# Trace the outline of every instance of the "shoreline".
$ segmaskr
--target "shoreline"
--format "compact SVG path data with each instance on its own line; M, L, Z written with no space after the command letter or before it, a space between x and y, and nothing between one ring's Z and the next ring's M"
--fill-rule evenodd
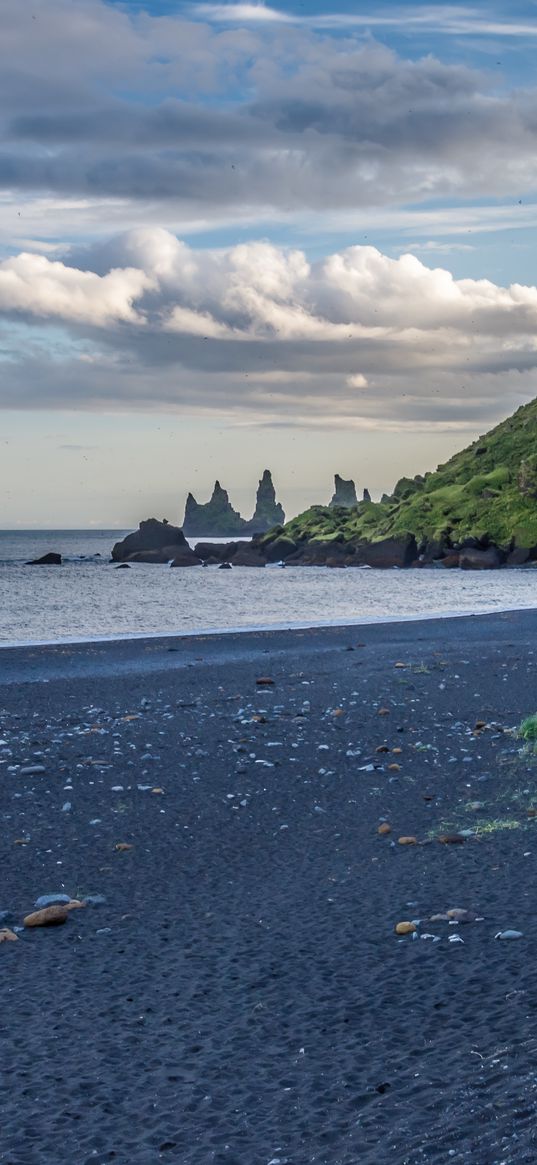
M10 1079L3 1096L2 1151L12 1165L57 1165L59 1143L66 1161L145 1165L162 1160L184 1165L336 1165L379 1165L379 1144L394 1165L412 1165L424 1159L532 1165L537 1114L534 1017L537 946L534 900L537 853L537 766L513 730L535 707L537 609L440 619L8 649L0 655L1 910L17 937L0 948L8 964L0 993L0 1024ZM94 900L57 928L26 930L20 925L42 894ZM399 938L393 928L406 919L416 929ZM519 941L495 941L506 930L520 933ZM471 913L459 923L446 915L451 909Z
M531 613L537 610L537 602L535 607L517 606L496 606L485 609L442 611L404 615L363 616L344 620L322 620L310 622L288 622L220 627L203 627L180 631L130 632L121 634L102 635L49 639L0 641L0 653L5 650L70 646L90 646L94 644L117 644L141 641L153 641L240 635L260 633L275 633L314 630L352 628L362 626L393 625L410 623L487 617L509 613Z

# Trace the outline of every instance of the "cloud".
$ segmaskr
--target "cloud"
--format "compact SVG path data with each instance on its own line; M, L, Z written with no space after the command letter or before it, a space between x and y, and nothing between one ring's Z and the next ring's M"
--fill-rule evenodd
M152 286L152 280L145 272L131 268L110 271L102 277L91 271L81 271L57 261L51 261L44 256L24 252L0 263L0 312L27 313L34 316L60 318L66 322L77 322L99 327L120 322L143 322L142 317L133 309L133 301Z
M306 424L368 427L404 424L437 428L469 425L469 418L495 417L499 406L531 394L537 366L537 287L514 284L505 288L486 279L456 279L445 267L429 267L409 252L394 260L371 246L352 246L313 263L298 249L287 250L262 241L221 249L195 250L164 230L143 228L73 254L63 263L24 253L0 264L0 319L24 321L18 347L12 327L0 385L0 406L85 409L184 410L205 415L226 413L240 423L248 418L265 425L290 424L306 416ZM64 330L64 340L47 341L47 320Z
M260 23L291 24L319 29L400 29L408 27L456 36L537 37L537 25L530 21L492 19L475 8L456 5L440 5L392 6L391 9L379 7L364 14L353 12L319 12L301 13L289 12L260 3L200 3L192 6L191 11L194 16L224 24L255 24Z
M301 18L291 13L287 13L280 10L268 7L262 3L251 4L245 3L217 4L202 3L193 6L191 10L193 15L209 20L221 21L225 23L280 23L286 24L302 23Z
M211 5L210 15L227 14L229 26L209 22L209 9L198 9L190 20L181 15L129 14L128 9L90 0L34 0L32 22L20 0L3 0L0 54L0 182L13 224L13 203L24 222L27 204L41 200L43 235L52 230L57 243L59 224L73 217L97 234L101 225L123 222L241 222L293 216L353 213L435 200L517 196L537 186L537 91L502 91L490 77L462 65L443 63L431 55L409 60L355 32L317 31L290 16L282 25L276 9L260 5ZM431 6L380 11L375 20L404 22L418 28L434 21L458 27L470 20L486 31L473 9ZM23 234L39 238L36 205ZM248 28L231 19L247 12L252 20Z

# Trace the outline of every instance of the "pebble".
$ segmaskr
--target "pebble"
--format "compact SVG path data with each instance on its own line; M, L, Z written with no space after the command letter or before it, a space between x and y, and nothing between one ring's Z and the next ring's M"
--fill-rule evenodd
M47 772L45 766L40 764L35 764L37 765L23 766L19 771L19 775L24 776L28 776L40 774Z
M523 937L523 933L516 930L511 930L509 929L504 931L498 932L495 936L496 939L505 940L514 940L519 939Z
M0 929L0 943L7 942L11 942L18 941L18 936L9 928Z
M64 905L53 905L27 915L23 920L24 926L30 928L64 924L69 916L69 911L66 904Z
M43 895L36 900L34 904L36 910L44 909L52 905L66 904L72 901L71 900L70 896L60 892L57 894L52 893Z
M403 921L396 924L395 929L395 933L398 935L403 935L410 934L416 932L417 928L414 922L408 921Z

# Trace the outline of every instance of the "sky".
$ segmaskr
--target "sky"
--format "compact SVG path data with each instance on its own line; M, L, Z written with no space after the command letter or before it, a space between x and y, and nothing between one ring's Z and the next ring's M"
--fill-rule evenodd
M0 528L129 527L152 515L180 523L187 490L206 501L217 477L246 517L251 515L258 478L268 466L288 516L330 497L336 471L378 496L402 477L431 469L537 394L537 81L537 0L468 5L344 0L267 3L186 3L175 0L2 0L0 65Z

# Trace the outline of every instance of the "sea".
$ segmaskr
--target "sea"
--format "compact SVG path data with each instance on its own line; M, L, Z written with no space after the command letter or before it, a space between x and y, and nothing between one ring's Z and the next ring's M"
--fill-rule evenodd
M117 570L110 561L111 547L129 531L111 530L0 531L0 645L68 641L253 628L332 625L529 608L537 606L537 568L483 572L446 571L441 569L407 570L341 569L269 566L263 569L237 567L227 571L217 567L173 569L166 565L134 564L130 570ZM52 550L63 554L63 566L31 567L24 563Z

